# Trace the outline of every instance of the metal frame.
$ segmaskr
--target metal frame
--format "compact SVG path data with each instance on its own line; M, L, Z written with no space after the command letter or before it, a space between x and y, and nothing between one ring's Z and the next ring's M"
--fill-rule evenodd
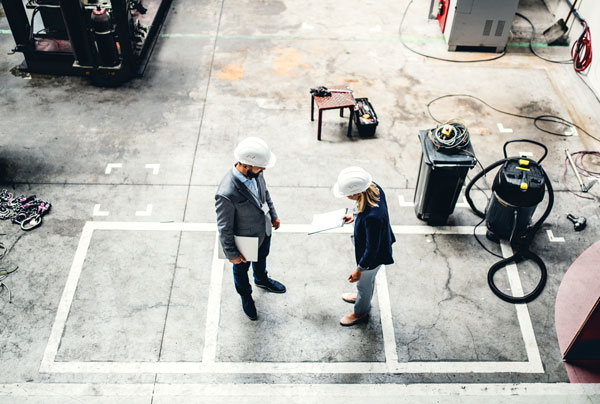
M110 11L114 38L119 50L119 62L117 66L103 66L100 61L90 17L91 11L96 6L87 1L77 0L28 0L26 6L22 0L2 0L4 10L16 44L13 52L22 52L25 58L19 68L22 72L64 75L78 75L91 77L94 83L100 85L118 85L133 77L141 77L144 73L152 53L172 0L143 0L148 12L143 17L143 23L148 29L137 48L135 48L136 39L135 20L142 20L140 13L131 11L134 0L106 0L97 2ZM59 40L34 32L36 21L36 13L47 8L60 8L65 31L68 35L68 41L62 41L71 45L66 51L44 50L39 47L39 41L47 40L56 42L60 48ZM30 17L27 12L26 8L34 10Z

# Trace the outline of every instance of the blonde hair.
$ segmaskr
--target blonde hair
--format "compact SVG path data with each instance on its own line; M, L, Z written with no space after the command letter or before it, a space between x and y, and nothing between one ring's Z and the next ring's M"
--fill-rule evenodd
M377 186L372 182L367 190L359 194L357 201L357 212L361 213L365 210L367 206L370 207L376 207L380 206L377 204L380 200L380 192Z

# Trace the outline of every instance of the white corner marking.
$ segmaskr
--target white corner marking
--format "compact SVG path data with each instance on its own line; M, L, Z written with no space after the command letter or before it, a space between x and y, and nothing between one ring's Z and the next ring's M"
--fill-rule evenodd
M502 124L501 123L497 123L498 128L501 134L502 133L512 133L513 131L512 129L508 128L504 128Z
M122 168L122 163L108 163L105 170L105 174L111 174L112 169L115 168Z
M147 169L152 169L153 175L157 175L159 173L160 165L161 164L146 164L145 167Z
M136 211L135 214L137 216L151 216L152 212L152 204L147 204L146 206L146 210L144 211Z
M99 204L95 204L93 211L93 216L108 216L110 212L106 211L101 211L100 208L101 205Z
M550 242L565 242L565 241L564 237L555 237L553 234L552 230L547 230L547 232L548 238Z

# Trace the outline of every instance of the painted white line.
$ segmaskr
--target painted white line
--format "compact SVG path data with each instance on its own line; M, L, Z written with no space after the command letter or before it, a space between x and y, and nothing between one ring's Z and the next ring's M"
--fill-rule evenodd
M406 202L403 195L399 195L398 197L399 203L401 207L414 207L414 202L412 201Z
M204 344L202 360L203 363L214 363L216 359L217 343L217 338L220 316L222 285L224 266L225 260L218 259L219 241L219 237L217 232L212 263L206 319Z
M537 366L533 366L531 362L452 362L426 361L428 362L411 362L392 364L384 362L216 362L212 363L194 362L52 362L45 368L44 373L86 373L109 374L251 374L379 374L396 373L419 374L451 374L464 373L468 374L491 373L544 373Z
M122 163L108 163L105 170L105 174L111 174L112 169L115 168L122 168Z
M215 223L190 223L174 222L170 223L152 222L116 222L98 221L96 222L88 222L90 226L93 230L120 230L143 231L179 231L202 232L209 232L216 231L217 227Z
M520 151L519 152L519 156L524 157L533 157L533 153L532 152Z
M543 396L566 395L587 395L600 394L600 384L537 383L473 384L463 384L442 383L438 384L157 384L155 390L155 396L230 396L250 397L255 396L274 397L319 397L323 398L328 396L351 397L383 397L432 396L442 395L447 396Z
M0 384L0 396L25 397L29 397L50 396L54 397L67 396L124 396L128 397L153 395L154 385L149 383L143 384L113 384L109 383L105 384L100 383L96 384L78 383L16 383L14 384Z
M93 232L91 222L86 222L83 228L82 232L69 274L60 300L55 319L43 357L40 368L40 372L46 372L49 366L54 363L54 360L57 353L62 335L67 319L82 269Z
M579 136L578 133L577 129L575 127L571 127L563 133L565 134L563 135L568 136Z
M543 365L529 313L527 304L515 304L519 324L525 345L529 364L531 368L539 373L544 373ZM512 293L516 296L523 296L523 290L517 266L513 263L506 266L510 286ZM501 240L501 247L502 253L505 258L512 256L514 253L509 243L505 240Z
M395 333L393 323L391 307L385 266L377 273L376 282L380 312L380 318L382 326L382 330L386 363L388 366L388 371L393 373L398 364L398 358Z
M25 397L54 396L71 396L75 397L86 396L142 396L169 397L173 396L192 397L204 396L209 397L324 397L332 396L349 397L396 397L419 396L482 396L487 397L510 396L584 396L600 394L600 384L538 383L524 383L456 384L452 383L418 384L237 384L230 383L198 384L191 383L179 384L156 383L131 384L72 383L16 383L12 384L0 384L0 396Z
M502 124L501 123L497 123L498 128L501 134L502 133L512 133L513 131L512 129L508 128L504 128Z
M100 210L101 206L100 204L95 204L94 207L93 212L93 216L108 216L110 212L106 211L102 211Z
M547 231L547 235L550 242L561 242L559 243L565 242L565 241L564 237L555 237L553 234L552 230L548 229Z
M145 167L147 169L152 169L153 173L153 175L158 175L160 167L160 164L146 164Z
M146 206L146 210L144 211L137 211L135 212L135 216L151 216L152 212L152 204L147 204Z
M415 207L414 202L410 201L409 202L405 201L404 196L399 194L398 198L400 207ZM469 206L464 196L462 196L461 201L462 202L457 202L455 206L457 208L469 208Z
M209 298L205 347L203 354L205 362L55 362L61 339L91 239L94 230L139 230L162 231L216 231L216 225L211 223L86 222L80 240L59 305L56 317L40 367L41 373L222 373L227 374L296 373L337 374L360 373L501 373L541 373L543 369L526 305L517 305L517 313L526 346L529 362L418 362L398 363L385 271L379 276L378 285L384 337L384 348L387 362L336 362L332 363L310 362L291 363L263 362L238 363L234 362L215 362L220 298L223 266L217 260L213 260L211 283ZM418 226L393 226L393 232L400 234L472 234L472 226L440 227ZM292 225L278 229L288 233L306 233L310 225ZM515 267L513 272L508 272L514 292L520 290L520 281ZM503 254L511 254L509 245L503 247ZM350 233L350 228L342 228L343 232Z

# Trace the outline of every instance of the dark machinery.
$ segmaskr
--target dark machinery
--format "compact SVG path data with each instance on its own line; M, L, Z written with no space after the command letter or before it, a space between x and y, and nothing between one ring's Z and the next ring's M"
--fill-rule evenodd
M25 5L22 0L2 0L3 7L16 44L13 52L22 52L25 58L19 69L24 72L32 73L89 76L96 85L118 85L133 77L141 77L146 68L172 0L27 0Z
M509 141L504 144L504 158L485 168L472 179L465 189L465 197L475 214L487 221L487 237L492 240L504 239L509 240L515 252L513 256L503 259L492 266L488 273L488 282L493 292L502 299L511 303L526 303L535 299L543 290L547 276L547 271L544 263L541 258L528 249L534 236L548 216L553 206L554 198L552 186L541 164L548 152L547 148L543 144L530 140L523 139ZM522 297L516 297L505 294L497 288L494 282L494 274L499 270L512 262L519 262L525 260L532 260L539 266L541 273L540 281L533 291ZM493 169L502 165L495 178L492 188L492 195L489 201L485 212L478 210L475 206L470 195L471 188L480 178ZM537 162L526 157L507 157L506 145L517 142L525 142L537 145L544 149L544 154ZM532 217L539 203L543 201L546 188L548 192L548 204L545 211L537 222L531 224Z

